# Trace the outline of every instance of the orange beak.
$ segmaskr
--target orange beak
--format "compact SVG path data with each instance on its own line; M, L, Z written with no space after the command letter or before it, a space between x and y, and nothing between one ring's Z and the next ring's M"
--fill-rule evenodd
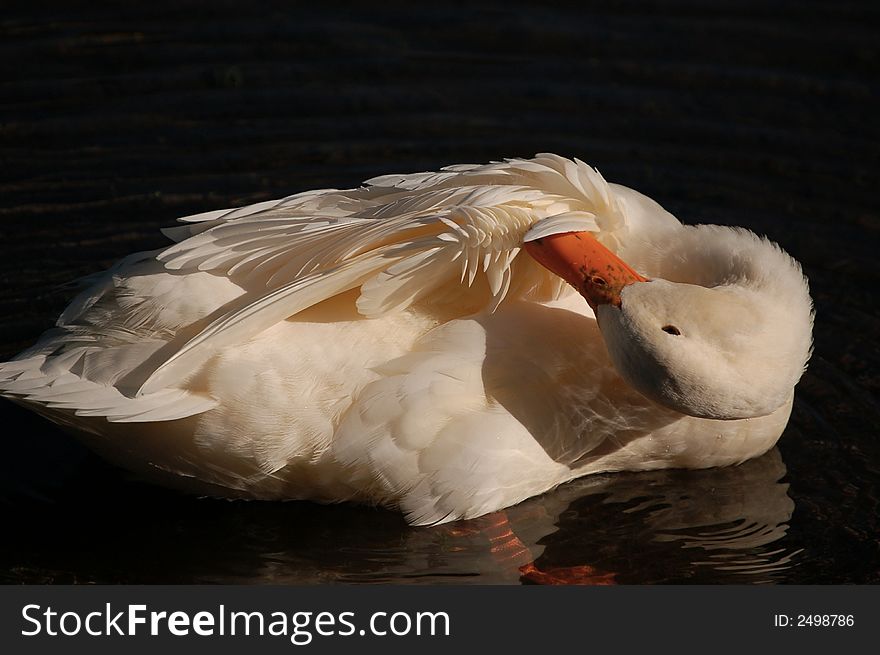
M523 247L534 259L577 289L595 312L599 305L606 304L617 306L621 304L620 295L623 288L631 283L648 281L603 245L588 231L555 234L526 242Z

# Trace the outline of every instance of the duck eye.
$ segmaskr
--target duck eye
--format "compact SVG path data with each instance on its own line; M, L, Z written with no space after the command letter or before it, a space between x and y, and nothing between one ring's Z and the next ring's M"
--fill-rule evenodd
M667 325L660 328L665 332L672 335L679 335L681 334L680 330L676 327L672 325Z

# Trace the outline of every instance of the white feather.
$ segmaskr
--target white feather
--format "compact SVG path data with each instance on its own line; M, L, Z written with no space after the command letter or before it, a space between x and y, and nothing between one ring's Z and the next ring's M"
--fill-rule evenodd
M535 223L523 238L523 242L529 242L557 234L580 231L598 232L598 227L595 215L588 212L568 212L551 216Z

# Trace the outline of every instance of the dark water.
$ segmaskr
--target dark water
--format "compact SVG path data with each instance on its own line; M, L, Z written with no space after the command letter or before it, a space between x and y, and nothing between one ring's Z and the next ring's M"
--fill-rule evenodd
M803 262L817 304L816 350L779 449L739 468L587 477L508 511L510 523L541 569L588 566L597 577L622 582L880 582L878 534L880 485L880 346L878 172L878 5L874 3L654 2L639 0L573 10L506 3L502 11L469 3L296 9L277 2L150 3L135 10L70 0L55 7L5 3L0 20L0 353L10 356L51 325L71 293L60 285L135 251L163 245L157 230L179 215L276 197L315 187L351 186L372 175L552 151L593 162L608 178L646 192L687 222L738 224L771 236ZM353 507L228 502L191 498L141 484L105 464L51 425L2 401L0 582L309 582L518 583L517 567L500 564L478 522L412 530L390 512Z

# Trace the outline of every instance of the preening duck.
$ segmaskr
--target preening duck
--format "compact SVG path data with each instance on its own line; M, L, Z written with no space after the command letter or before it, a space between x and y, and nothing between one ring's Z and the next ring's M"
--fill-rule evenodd
M435 172L377 177L357 189L309 191L274 201L191 216L165 231L174 244L162 250L132 254L90 282L37 344L0 367L0 393L74 431L101 455L154 481L204 494L249 498L368 502L399 509L413 525L483 516L582 475L603 471L714 467L740 463L771 449L788 421L795 386L811 353L813 310L801 266L778 246L744 229L707 225L685 226L652 199L608 181L582 161L547 154L480 165L456 165Z

